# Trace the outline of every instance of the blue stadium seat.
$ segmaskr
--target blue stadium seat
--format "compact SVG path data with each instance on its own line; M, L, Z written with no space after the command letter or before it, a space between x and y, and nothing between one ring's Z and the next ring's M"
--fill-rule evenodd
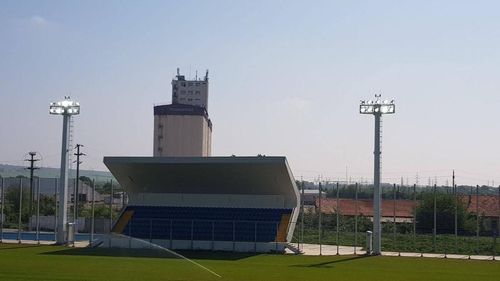
M184 240L227 241L268 242L275 241L280 221L283 214L291 214L292 209L276 209L234 208L207 208L185 207L162 207L140 206L129 206L125 209L133 211L133 216L128 222L123 230L123 234L142 239L165 239Z

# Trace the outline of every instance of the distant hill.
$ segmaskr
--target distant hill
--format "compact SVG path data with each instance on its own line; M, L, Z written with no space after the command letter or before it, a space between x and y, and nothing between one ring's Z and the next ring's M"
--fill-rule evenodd
M29 170L27 170L25 166L18 166L12 165L0 164L0 177L15 177L21 175L25 176L29 176ZM115 179L114 178L111 173L106 171L80 170L80 176L86 176L92 179L94 178L98 181L103 181L111 179ZM35 171L35 175L42 178L54 178L59 177L59 168L43 167ZM70 178L75 176L76 172L75 170L70 170Z

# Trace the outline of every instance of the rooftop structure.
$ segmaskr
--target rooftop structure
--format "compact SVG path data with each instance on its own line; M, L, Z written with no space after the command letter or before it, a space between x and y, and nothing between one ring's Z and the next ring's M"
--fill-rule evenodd
M208 107L208 69L205 76L201 81L197 76L194 80L186 80L185 75L180 75L180 71L178 67L176 77L172 81L172 104L180 104L191 105L201 107L207 109Z
M207 111L208 99L208 70L203 80L186 80L184 76L179 73L178 68L176 78L172 80L172 104L155 106L154 109L154 134L153 155L157 157L204 157L211 156L211 142L212 124Z

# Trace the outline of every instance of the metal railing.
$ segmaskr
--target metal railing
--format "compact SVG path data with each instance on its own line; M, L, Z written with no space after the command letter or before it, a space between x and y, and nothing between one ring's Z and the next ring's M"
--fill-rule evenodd
M280 241L278 241L279 222L275 221L228 220L172 219L145 219L133 218L116 234L123 234L122 239L128 239L130 248L135 238L151 243L157 243L168 248L174 248L174 243L184 242L189 244L188 249L197 249L194 243L201 243L205 242L205 249L216 249L215 243L220 242L232 243L232 250L235 251L238 243L246 243L253 244L253 251L257 251L257 245L261 243L274 244L276 252L278 251ZM110 239L108 243L112 243Z

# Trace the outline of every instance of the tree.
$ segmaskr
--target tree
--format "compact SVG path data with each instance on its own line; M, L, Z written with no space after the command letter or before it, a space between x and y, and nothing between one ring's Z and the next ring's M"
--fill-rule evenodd
M109 181L107 181L103 183L97 183L95 188L97 192L99 192L101 194L110 194L111 192L111 182Z
M85 176L80 176L79 179L80 181L89 186L92 186L92 181L89 177Z
M11 187L6 189L5 196L5 205L4 207L5 221L15 225L18 221L19 217L20 189L17 187ZM29 193L26 188L22 190L22 202L21 219L23 223L28 222L29 216Z
M455 210L457 210L457 227L462 230L466 230L468 215L467 208L464 202L456 199L454 195L448 194L427 192L423 194L422 199L417 207L416 214L416 222L418 230L425 232L432 232L434 227L434 195L436 199L436 233L454 233L455 225Z
M105 204L96 204L94 208L94 217L97 218L109 218L110 216L110 209L109 205ZM91 206L87 206L81 210L80 215L82 217L91 218L92 216ZM113 210L113 216L115 219L118 215L118 212L115 210Z
M51 216L55 215L55 200L53 196L50 196L41 194L40 197L40 215L43 216Z

